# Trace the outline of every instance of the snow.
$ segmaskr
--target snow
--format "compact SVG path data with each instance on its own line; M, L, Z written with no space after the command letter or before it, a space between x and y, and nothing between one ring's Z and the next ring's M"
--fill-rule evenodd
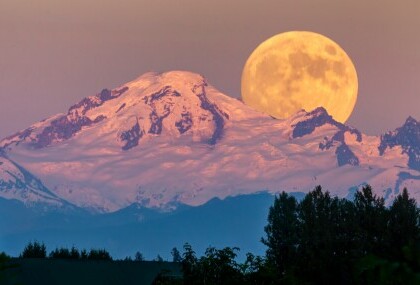
M370 183L379 196L392 190L387 199L388 204L402 188L407 186L415 199L420 200L420 173L407 167L408 157L396 146L380 155L377 149L381 138L362 135L361 141L349 128L328 120L302 136L294 138L293 132L297 125L314 120L319 116L327 116L322 109L311 112L301 111L286 120L278 120L253 110L238 100L225 95L207 83L203 76L189 72L175 71L164 73L148 73L113 90L114 93L128 87L121 95L111 98L88 110L84 116L92 121L103 115L106 119L84 126L67 139L58 139L43 147L34 150L33 144L39 134L55 120L69 114L61 114L31 126L32 132L26 139L16 136L1 141L0 146L6 146L7 155L39 178L55 195L77 205L108 212L118 210L136 202L147 207L165 208L177 203L200 205L215 197L221 198L264 191L275 193L282 191L310 191L317 185L321 185L339 197L347 197L355 186ZM343 143L347 145L360 161L358 166L346 165L339 167L337 163L336 148ZM344 142L334 141L331 148L322 150L319 145L340 131L344 132ZM127 147L127 135L121 134L130 134L131 147ZM402 179L401 172L410 173ZM72 111L73 120L79 119Z
M12 199L19 200L27 204L36 203L43 203L57 206L65 204L57 196L47 190L44 185L29 173L22 169L19 165L0 154L0 197L7 199Z

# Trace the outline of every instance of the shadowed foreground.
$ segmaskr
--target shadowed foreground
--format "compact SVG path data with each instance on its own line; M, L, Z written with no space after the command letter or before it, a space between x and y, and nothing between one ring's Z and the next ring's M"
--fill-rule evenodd
M89 284L122 284L127 285L134 284L138 285L145 284L151 284L158 274L162 272L169 276L178 276L182 275L180 265L170 262L159 262L145 261L141 262L119 261L74 260L40 259L15 259L10 262L19 265L6 271L6 278L2 279L0 283L5 285L12 284L35 285L53 285L57 284L64 285L68 284L72 285L76 284L80 285Z

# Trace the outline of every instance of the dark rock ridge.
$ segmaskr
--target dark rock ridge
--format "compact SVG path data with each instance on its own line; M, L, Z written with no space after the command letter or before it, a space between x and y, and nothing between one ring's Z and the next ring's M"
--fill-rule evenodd
M293 130L292 137L295 138L302 137L306 135L310 134L318 127L328 124L335 126L343 133L338 135L339 137L344 136L344 132L348 131L352 134L357 134L357 141L362 142L362 136L361 132L354 128L345 125L334 120L331 115L328 114L324 107L319 107L308 113L305 116L306 119L297 123L297 124L292 126Z
M144 102L150 106L152 110L149 116L151 123L148 133L153 134L161 134L163 125L163 120L170 115L175 104L175 97L181 97L181 94L175 90L174 90L169 86L165 86L162 90L144 98Z
M44 128L42 132L36 136L36 140L31 144L36 148L43 148L50 145L54 142L69 139L86 126L90 126L99 122L106 118L105 116L101 115L92 120L86 116L82 116L72 117L68 115L59 118L51 122L50 126Z
M65 140L70 138L80 131L83 127L92 125L100 122L106 118L105 116L101 115L92 120L85 115L88 111L102 105L107 101L117 98L127 91L129 87L124 87L118 90L112 90L104 89L97 95L85 98L78 103L70 107L67 114L59 117L51 122L49 126L45 127L36 137L30 139L30 143L34 148L38 149L46 147L57 141ZM5 148L12 143L17 145L21 142L29 139L35 128L31 127L15 134L7 138L10 142L2 147Z
M417 120L410 116L407 119L403 126L399 127L394 131L389 132L381 136L381 142L378 148L380 155L383 155L387 148L392 148L396 146L402 146L402 153L407 154L409 158L408 165L411 169L420 170L420 125Z
M100 106L104 104L107 101L117 98L122 95L122 94L128 90L128 87L124 87L119 90L112 90L104 89L98 94L94 96L88 97L83 99L78 103L69 108L68 114L75 112L75 115L85 115L87 111ZM80 111L81 114L79 114L79 109Z
M183 105L180 114L174 114L174 107L179 104L183 95L171 86L166 86L157 92L143 98L143 102L150 107L151 111L149 115L150 123L150 128L147 130L143 130L138 121L130 130L124 132L119 136L120 140L127 142L121 149L128 150L138 145L140 139L146 132L150 134L159 135L163 132L163 121L171 114L178 116L174 124L181 135L189 131L194 125L193 115L188 108L201 108L202 111L205 111L198 119L203 121L208 120L214 122L214 130L212 135L207 141L208 144L213 145L222 137L225 124L225 119L229 119L229 116L218 108L216 104L212 103L207 97L205 89L207 85L204 80L201 84L193 87L192 92L197 96L200 101L200 106L191 106Z
M140 126L137 118L136 122L129 130L125 131L123 131L120 135L120 140L124 142L125 142L125 145L121 148L124 150L128 150L138 145L140 139L144 134L144 133L140 128Z
M334 134L332 138L325 137L323 142L318 145L321 150L327 150L338 143L335 153L336 154L338 166L350 165L354 166L359 165L359 160L346 143L343 135L348 132L357 136L356 140L359 142L363 141L361 132L354 128L345 125L334 120L323 107L319 107L305 115L305 120L299 122L293 126L292 138L298 138L310 134L317 128L327 124L337 127L338 131Z
M357 156L352 152L348 145L343 142L342 144L337 147L335 152L337 159L338 166L350 165L355 166L359 165L359 160Z
M195 86L193 90L194 93L199 92L197 95L201 102L201 108L210 112L213 116L213 120L215 124L215 129L212 136L208 142L211 145L215 145L217 141L222 138L224 129L225 121L224 123L224 118L229 119L228 115L220 110L217 106L209 101L206 95L205 87L208 84L204 83L203 85Z
M357 156L352 152L350 148L346 143L344 137L345 132L349 131L352 134L357 134L357 141L360 142L362 141L361 133L357 130L344 125L343 124L344 128L339 129L339 131L330 139L327 137L324 138L324 142L319 144L319 148L322 150L328 150L337 143L340 145L337 147L335 152L337 159L338 166L348 165L352 165L354 166L359 165L359 160Z
M33 130L33 128L28 128L26 129L18 132L10 136L5 138L5 140L10 140L10 142L4 146L2 147L0 147L0 153L4 147L5 149L8 145L12 144L16 144L17 145L22 141L26 140L31 134Z
M181 112L181 119L176 122L175 125L180 133L181 134L182 134L188 131L192 126L193 122L192 123L191 113L184 110L182 114Z
M72 137L84 127L93 125L107 118L105 116L101 115L92 120L85 115L90 110L102 105L107 101L117 98L127 91L129 87L125 87L119 90L112 90L104 89L97 95L85 98L71 107L66 115L52 121L48 127L44 128L42 132L36 136L36 140L31 144L36 148L42 148L51 145L53 142L58 141L66 140Z

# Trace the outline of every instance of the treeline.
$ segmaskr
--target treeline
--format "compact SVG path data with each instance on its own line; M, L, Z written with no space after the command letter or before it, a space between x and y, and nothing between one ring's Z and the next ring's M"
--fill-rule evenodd
M59 259L102 260L107 260L112 261L113 259L109 252L105 249L90 249L88 252L86 249L78 250L74 245L70 249L65 247L60 247L53 250L48 254L46 245L42 242L34 241L27 244L18 258L42 258ZM146 261L146 260L141 252L137 251L134 255L134 259L133 257L129 256L121 260L126 261ZM172 258L172 262L181 262L182 260L181 254L175 246L171 251ZM164 262L163 258L158 254L156 258L150 261ZM3 253L6 258L8 256Z
M332 197L319 186L299 202L291 195L283 193L276 197L268 215L268 223L265 229L266 236L261 240L267 247L266 255L262 258L248 253L245 263L238 263L236 258L239 248L228 248L221 249L209 248L203 257L198 257L188 243L184 248L182 263L184 276L183 280L176 280L162 276L158 277L154 284L178 284L193 285L216 284L386 284L420 284L420 212L415 200L410 198L406 189L396 198L390 207L385 207L384 199L374 195L370 186L366 186L356 193L353 201Z
M274 280L287 284L420 284L420 212L415 200L410 198L406 188L396 198L390 207L385 207L384 199L373 194L371 187L366 186L356 193L353 201L332 197L319 186L315 190L307 194L303 200L299 202L293 197L285 193L275 198L274 205L269 209L268 223L265 228L266 236L261 240L268 248L266 255L266 265L274 271Z
M265 256L255 256L250 253L246 254L246 260L242 263L238 262L237 255L240 249L228 247L219 250L210 246L202 257L197 256L191 245L185 244L182 254L175 248L171 251L174 262L179 262L182 268L183 278L160 274L152 284L215 285L253 284L258 285L294 284L420 284L420 211L414 199L410 198L406 189L396 197L392 205L386 207L383 198L374 195L370 186L365 186L355 194L354 201L333 197L318 186L300 201L284 192L275 197L273 205L269 209L265 235L261 241L267 248ZM104 250L79 251L74 247L70 249L62 248L55 249L49 254L49 258L102 259L111 260L111 256ZM45 245L35 242L27 245L20 257L47 257ZM138 251L135 255L135 261L144 260ZM163 260L158 256L157 261Z
M96 260L112 260L112 257L106 249L91 249L88 251L85 249L79 250L74 246L70 249L63 247L57 248L52 251L47 256L47 249L45 244L37 241L27 243L19 258L41 258L62 259L73 259Z

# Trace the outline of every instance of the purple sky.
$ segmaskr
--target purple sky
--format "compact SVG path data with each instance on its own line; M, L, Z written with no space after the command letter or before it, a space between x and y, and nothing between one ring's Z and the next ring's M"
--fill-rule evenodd
M246 59L256 46L270 36L290 30L308 30L326 35L341 45L353 60L359 76L359 97L353 114L348 123L369 134L377 134L401 125L409 114L420 120L420 0L389 1L385 0L320 1L312 0L254 0L216 1L188 0L0 0L0 37L0 138L10 134L48 116L64 111L83 97L95 94L105 87L112 88L131 80L146 71L188 70L203 74L216 87L230 96L239 97L241 72Z

